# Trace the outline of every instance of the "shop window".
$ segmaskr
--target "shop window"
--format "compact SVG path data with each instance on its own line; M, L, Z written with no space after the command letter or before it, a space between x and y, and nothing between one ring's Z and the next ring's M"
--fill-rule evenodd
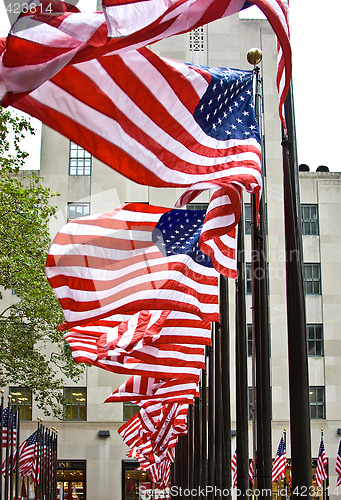
M86 461L84 460L77 461L71 460L59 460L57 464L58 465L57 476L57 500L86 500Z
M170 489L171 485L170 482L165 489L160 489L158 483L153 483L148 472L149 471L135 470L140 464L135 460L122 460L122 500L148 500L161 499L170 500Z

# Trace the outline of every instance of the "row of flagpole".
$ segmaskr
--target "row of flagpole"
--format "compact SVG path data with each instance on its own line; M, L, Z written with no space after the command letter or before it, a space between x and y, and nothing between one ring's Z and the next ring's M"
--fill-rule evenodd
M0 500L6 500L30 498L30 492L34 491L34 499L39 500L56 500L57 496L57 448L58 432L54 427L46 428L43 424L42 419L38 418L37 430L20 444L20 407L12 401L11 395L8 396L8 404L4 406L4 391L1 391L0 416L0 429L2 440L0 451L0 460L2 471L0 478Z

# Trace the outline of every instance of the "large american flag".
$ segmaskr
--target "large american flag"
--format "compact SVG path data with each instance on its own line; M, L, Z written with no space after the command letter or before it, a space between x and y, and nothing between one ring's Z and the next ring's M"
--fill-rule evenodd
M328 463L324 444L323 437L321 437L318 456L316 472L315 478L316 484L318 488L321 488L324 480L327 479L328 475L326 470L327 464Z
M341 439L340 441L338 451L336 459L336 464L335 468L337 475L337 480L336 485L337 487L341 485Z
M286 473L286 453L285 444L283 436L282 436L280 440L275 459L272 468L272 482L274 482L285 477Z
M195 314L206 321L218 321L218 274L214 268L211 259L200 251L198 243L206 211L176 210L135 203L128 203L108 213L75 219L64 226L56 236L49 250L46 265L47 277L62 307L66 322L59 328L63 330L115 314L133 314L144 309L169 310L178 310Z
M171 311L165 322L164 326L159 337L136 348L128 355L122 355L116 356L114 351L108 352L106 357L103 357L103 351L98 344L99 339L104 335L111 334L111 330L116 328L119 320L125 317L114 316L85 326L74 327L64 334L64 338L70 346L74 360L78 363L87 363L116 373L146 376L161 379L169 379L176 378L198 380L200 375L200 371L205 365L205 356L204 345L210 345L210 336L211 328L210 323L201 321L198 317L190 314L176 311Z
M260 162L261 150L259 134L253 103L253 72L248 71L200 66L182 63L158 56L145 47L119 55L111 55L67 67L28 96L17 100L15 106L37 118L81 146L103 162L139 184L161 187L188 187L200 181L222 183L226 190L231 183L243 186L251 192L261 188Z
M288 0L197 0L151 0L147 1L131 0L123 3L119 0L106 0L102 2L103 12L92 13L79 11L76 7L57 0L39 0L30 4L28 12L21 14L12 27L7 42L7 46L2 69L1 99L3 105L13 102L20 93L29 92L51 78L65 66L73 63L96 58L105 54L126 52L127 50L139 48L177 34L186 32L215 20L229 16L253 4L261 9L270 23L277 37L279 50L278 69L278 85L281 102L285 97L291 78L291 55L287 14Z
M157 399L163 402L175 402L192 404L194 396L199 396L198 380L188 379L158 379L150 377L134 375L125 382L106 399L104 403L109 403L129 401L136 403L146 400L153 400Z

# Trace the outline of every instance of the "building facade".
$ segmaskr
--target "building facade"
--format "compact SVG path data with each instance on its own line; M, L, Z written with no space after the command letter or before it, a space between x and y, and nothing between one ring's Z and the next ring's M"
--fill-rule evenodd
M275 86L276 64L276 40L266 20L243 19L236 15L182 35L158 43L151 48L161 56L207 65L251 69L245 56L251 47L258 47L264 52L261 67L263 91L265 158L266 175L264 189L267 211L267 238L269 269L269 304L271 345L272 445L274 457L283 429L287 428L287 457L290 457L289 393L286 312L284 225L281 134L278 112L278 94ZM321 431L323 427L329 472L330 498L337 497L333 492L336 479L335 462L341 431L341 384L340 379L341 341L338 337L341 322L338 313L340 298L337 276L341 266L339 255L338 212L340 208L341 174L325 172L301 172L300 177L307 323L312 441L312 457L317 457ZM139 498L132 463L126 460L127 448L116 431L135 408L119 403L103 404L103 402L127 377L110 373L93 367L86 367L82 378L77 385L65 379L65 394L70 400L70 404L65 410L65 420L59 421L46 419L27 395L22 431L23 439L35 429L37 417L44 418L46 425L54 425L59 430L59 480L64 486L64 498L71 498L75 491L80 499L119 500L123 498ZM46 184L59 193L57 219L50 224L52 237L71 218L109 211L125 202L139 202L171 207L182 193L182 189L160 189L137 185L98 161L81 148L47 127L43 127L42 133L40 173ZM232 418L235 419L234 329L234 303L235 283L229 279L231 350L231 400ZM245 237L247 269L250 262L249 196L245 194ZM247 322L251 325L251 294L247 288ZM195 202L204 205L209 199L207 193L200 196ZM249 388L252 387L251 355L248 361ZM250 421L250 456L252 456L252 427ZM11 392L21 394L25 388L11 388ZM249 348L251 339L249 327L248 332ZM236 444L232 438L232 453ZM139 475L138 480L142 482L146 479ZM7 295L4 300L11 301L11 297Z

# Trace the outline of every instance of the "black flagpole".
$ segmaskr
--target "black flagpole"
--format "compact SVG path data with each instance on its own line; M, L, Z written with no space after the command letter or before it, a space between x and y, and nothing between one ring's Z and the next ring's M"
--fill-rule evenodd
M215 429L214 433L215 437L215 482L213 483L218 489L222 489L223 465L223 445L222 441L223 435L222 418L223 420L222 405L222 390L221 367L221 327L219 323L214 323L214 360L215 382L214 389L215 387L214 404L215 413L214 416L214 425Z
M256 462L257 488L264 491L271 491L272 485L272 460L271 437L271 401L270 378L269 339L268 298L268 278L266 252L265 207L264 197L265 184L263 188L264 192L259 201L259 210L260 222L258 226L257 221L256 194L251 194L251 258L252 280L252 319L256 349L256 385L257 425L257 453ZM247 56L248 60L254 67L256 85L255 94L255 109L260 132L262 139L261 88L260 69L256 65L262 60L262 52L258 49L251 49ZM263 183L265 179L264 154L263 150L262 159L262 169Z
M248 391L247 366L246 317L245 288L245 257L244 234L244 211L242 202L241 207L241 213L238 226L237 247L237 266L238 278L236 282L236 434L237 466L237 487L240 492L240 498L246 498L246 491L249 486L248 472L249 466L248 443Z
M7 429L6 450L5 475L4 496L4 500L8 500L9 488L9 465L10 455L9 457L10 449L10 443L9 439L10 437L11 419L10 414L11 416L11 397L12 396L8 395L8 399L7 412L8 410L7 419Z
M208 361L207 360L207 346L205 349L205 369L202 370L201 377L202 381L201 388L201 404L202 408L201 413L201 427L202 445L201 460L202 458L201 471L202 471L200 485L205 489L207 485L208 460L207 451L207 394L207 374L206 369Z
M226 276L220 275L220 313L221 335L221 380L222 416L223 424L222 422L223 438L222 442L223 446L223 454L222 452L223 464L222 485L224 489L230 490L232 486L231 469L227 464L231 464L231 419L230 396L230 360L229 315L228 288L228 279Z
M15 469L16 473L15 484L15 498L18 499L19 497L19 457L20 437L20 408L18 403L17 407L16 426L16 452Z
M308 498L312 498L310 494L312 481L311 464L311 443L308 370L305 303L303 275L303 259L298 169L292 86L291 84L285 103L285 114L287 129L287 134L283 134L283 170L285 229L286 272L287 317L288 339L290 418L292 470L292 491L308 491Z
M1 440L3 440L3 420L4 400L4 390L1 390L1 404L0 408L1 413L0 418L0 426ZM2 467L3 459L3 445L1 442L0 453L0 463ZM2 495L2 472L0 475L0 500L2 500L3 496Z
M215 444L214 421L214 382L215 384L214 375L214 354L213 350L214 342L214 335L212 335L212 343L213 345L208 347L208 474L207 485L211 487L215 485L215 455L214 448ZM214 498L209 489L208 499Z

